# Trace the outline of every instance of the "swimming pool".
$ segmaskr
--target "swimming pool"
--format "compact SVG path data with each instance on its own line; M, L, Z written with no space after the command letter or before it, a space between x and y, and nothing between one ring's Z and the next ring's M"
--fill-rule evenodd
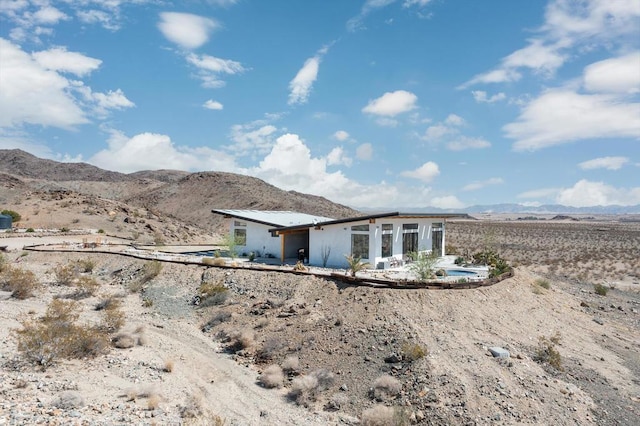
M457 269L448 269L446 270L447 276L457 276L464 277L479 276L478 272L473 271Z

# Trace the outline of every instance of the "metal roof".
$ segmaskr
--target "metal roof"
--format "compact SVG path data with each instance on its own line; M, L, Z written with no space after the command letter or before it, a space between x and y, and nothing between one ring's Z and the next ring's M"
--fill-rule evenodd
M353 222L372 219L392 217L403 218L440 218L444 219L455 218L469 218L468 214L462 213L412 213L391 212L387 213L381 213L354 217L342 219L333 219L326 221L309 222L296 225L292 225L281 227L277 229L272 229L271 231L293 230L316 226L322 226L345 223Z
M309 223L311 227L315 223L331 221L335 219L325 217L289 211L273 211L251 210L223 209L213 209L212 212L229 217L248 220L254 222L276 227L287 227L296 226Z

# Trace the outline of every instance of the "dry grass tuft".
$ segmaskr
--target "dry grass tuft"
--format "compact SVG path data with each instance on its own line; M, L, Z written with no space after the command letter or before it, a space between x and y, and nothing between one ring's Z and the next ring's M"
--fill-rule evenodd
M164 361L164 365L162 369L162 371L169 373L173 372L174 368L174 362L172 359L168 359Z
M364 411L361 417L361 426L402 426L410 424L407 417L403 410L397 407L389 407L382 405L377 405Z
M413 362L418 360L424 357L428 354L428 350L424 347L417 343L410 343L408 342L402 345L401 351L404 359L408 361Z
M402 385L399 380L387 374L379 376L374 382L373 387L373 396L376 400L383 401L394 397L398 395L402 389Z
M266 388L278 388L282 386L284 379L284 375L282 370L280 366L274 364L265 368L258 380L261 385Z
M112 339L112 343L114 347L121 349L126 349L134 347L137 343L137 339L133 336L126 333L122 333L117 335Z
M40 289L41 285L33 272L17 268L5 267L0 275L0 288L4 291L12 291L11 297L21 300L31 297Z
M289 374L297 373L299 370L299 360L298 356L292 355L286 357L282 364L282 366L283 370Z

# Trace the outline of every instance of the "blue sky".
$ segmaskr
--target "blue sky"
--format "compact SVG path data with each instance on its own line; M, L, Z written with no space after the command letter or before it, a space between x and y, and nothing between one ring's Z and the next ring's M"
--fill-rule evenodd
M488 0L184 0L0 0L0 148L20 148L39 156L60 161L84 161L106 169L127 172L150 169L213 170L253 175L284 189L316 194L355 207L424 207L457 208L477 204L512 202L532 205L558 203L575 206L640 204L640 3L636 0Z

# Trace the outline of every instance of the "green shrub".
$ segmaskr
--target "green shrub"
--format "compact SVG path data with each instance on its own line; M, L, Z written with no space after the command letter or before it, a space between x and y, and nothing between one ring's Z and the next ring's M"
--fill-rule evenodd
M549 281L545 279L536 279L534 283L536 285L547 290L550 289L551 285Z
M361 258L351 254L349 255L345 255L348 265L348 271L351 271L351 277L355 277L357 272L361 271L367 268L369 265L368 263L362 262Z
M419 280L424 281L434 278L434 268L437 263L439 258L436 252L431 252L429 253L425 252L415 253L413 262L408 265L409 270L416 275Z
M198 294L200 297L200 306L204 307L208 306L217 305L221 305L227 299L228 295L228 289L221 283L215 283L205 282L200 285L198 289Z
M56 266L54 270L54 274L56 279L56 283L60 285L71 286L76 279L78 275L75 265L71 264L67 264L65 265L60 265Z
M606 296L609 290L610 289L606 286L601 284L594 284L594 289L595 293L601 296Z
M417 343L412 343L408 342L402 345L401 352L404 359L410 362L416 361L422 358L428 354L428 350L424 347Z
M30 271L9 267L4 269L0 277L0 288L5 291L12 291L11 297L22 300L33 296L34 292L38 290L41 286L34 273Z
M547 364L559 371L563 371L562 362L562 358L555 346L559 344L561 340L561 335L557 333L554 335L549 337L541 336L539 338L538 345L535 351L533 359L537 362Z
M88 273L92 272L95 267L95 263L96 262L91 259L83 259L85 260L80 260L78 261L78 265L80 272L83 272Z
M64 233L69 232L69 228L65 227L61 227L63 228L60 228L60 232Z
M30 233L32 233L36 231L32 228L30 227L28 228L27 228L25 232Z
M18 213L12 210L9 210L5 209L0 212L1 214L11 216L12 218L12 222L15 223L20 221L21 219L21 215Z
M103 229L99 229L97 232L97 233L102 234L106 233L105 232Z
M457 256L454 262L457 265L463 265L465 262L465 258L461 256Z

